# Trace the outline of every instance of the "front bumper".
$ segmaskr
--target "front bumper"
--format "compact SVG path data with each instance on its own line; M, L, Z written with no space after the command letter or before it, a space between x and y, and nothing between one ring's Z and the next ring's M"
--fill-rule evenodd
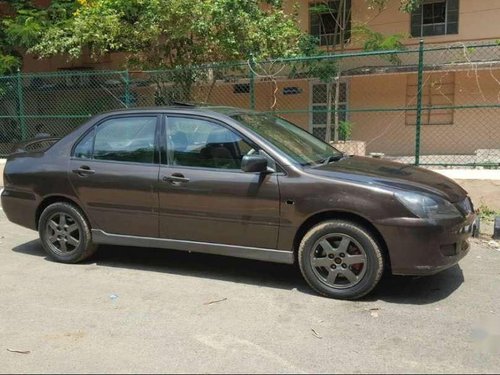
M431 275L456 265L468 252L470 247L469 240L472 234L475 214L471 213L465 218L457 220L433 221L422 219L398 218L379 221L377 227L386 241L390 259L392 273L398 275Z

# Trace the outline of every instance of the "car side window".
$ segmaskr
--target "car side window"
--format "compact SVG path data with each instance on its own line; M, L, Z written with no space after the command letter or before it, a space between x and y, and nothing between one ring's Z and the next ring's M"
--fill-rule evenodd
M122 117L109 119L98 125L95 134L95 138L93 150L93 158L99 160L105 160L144 163L154 163L155 135L157 116L145 116L143 117Z
M94 140L94 135L95 133L93 128L84 138L80 140L80 141L75 148L74 153L74 157L78 158L87 159L91 159L92 157L93 148Z
M168 117L167 122L167 154L168 162L173 165L194 167L228 169L236 170L241 168L241 161L244 155L250 155L258 152L255 147L246 141L239 135L231 130L216 123L202 119L183 117Z

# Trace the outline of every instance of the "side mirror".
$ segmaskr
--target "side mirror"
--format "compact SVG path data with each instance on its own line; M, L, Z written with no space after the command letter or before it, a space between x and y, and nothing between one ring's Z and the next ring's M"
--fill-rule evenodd
M241 169L245 172L267 172L268 160L265 156L256 154L258 155L247 155L243 156L241 164Z

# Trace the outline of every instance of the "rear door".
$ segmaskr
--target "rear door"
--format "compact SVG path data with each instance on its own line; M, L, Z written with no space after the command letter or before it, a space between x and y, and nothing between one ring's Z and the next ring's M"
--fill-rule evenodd
M99 229L112 234L122 234L153 237L158 237L158 199L157 186L159 169L158 142L157 128L159 123L157 115L144 114L140 115L116 116L107 118L95 126L79 141L74 149L69 168L70 180L85 210Z

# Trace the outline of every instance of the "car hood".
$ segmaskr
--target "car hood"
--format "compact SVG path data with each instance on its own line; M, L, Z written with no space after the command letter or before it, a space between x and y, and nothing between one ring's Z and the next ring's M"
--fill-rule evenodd
M452 180L440 174L421 168L410 165L365 157L346 157L341 160L324 165L308 169L311 174L334 178L384 187L407 190L419 191L438 195L453 203L461 201L467 196L467 192Z

